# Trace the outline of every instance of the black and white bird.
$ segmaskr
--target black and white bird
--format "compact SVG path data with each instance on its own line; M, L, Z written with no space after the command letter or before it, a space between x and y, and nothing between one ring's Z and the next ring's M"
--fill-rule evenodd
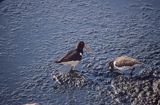
M65 56L60 59L60 60L54 62L57 63L66 65L70 65L71 66L71 70L75 70L76 65L79 64L82 59L83 53L83 48L84 48L89 52L93 51L92 50L88 45L87 47L83 41L80 41L76 47L76 49L69 51Z
M118 57L114 60L109 62L109 69L110 71L119 70L120 71L131 70L131 76L134 69L134 67L139 66L142 64L144 64L138 60L131 57L125 56L121 56L119 57Z

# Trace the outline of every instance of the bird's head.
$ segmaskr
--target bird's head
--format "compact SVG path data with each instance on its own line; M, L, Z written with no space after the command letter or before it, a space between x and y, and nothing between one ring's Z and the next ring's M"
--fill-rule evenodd
M77 46L78 51L79 50L83 50L83 48L85 48L87 52L92 52L92 49L88 46L82 41L80 41Z
M109 61L108 63L108 67L110 71L113 71L114 69L114 61Z
M85 43L82 41L80 41L77 46L77 49L83 49L85 47Z

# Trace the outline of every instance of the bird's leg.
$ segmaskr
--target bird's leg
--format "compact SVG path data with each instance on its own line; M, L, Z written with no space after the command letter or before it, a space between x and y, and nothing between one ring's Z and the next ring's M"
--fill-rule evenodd
M71 66L70 72L72 72L76 69L75 68L74 66Z
M71 72L74 68L72 65L70 70Z
M75 66L73 66L73 70L75 70Z
M124 73L119 73L124 76L126 74Z
M74 70L73 71L74 67L72 65L71 68L69 72L71 74L72 74Z

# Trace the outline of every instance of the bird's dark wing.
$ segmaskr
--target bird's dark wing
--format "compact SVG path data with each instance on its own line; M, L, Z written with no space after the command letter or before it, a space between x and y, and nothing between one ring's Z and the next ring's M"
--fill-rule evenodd
M58 63L64 62L71 61L81 60L82 58L82 57L77 50L72 50L68 52L64 57L60 59Z

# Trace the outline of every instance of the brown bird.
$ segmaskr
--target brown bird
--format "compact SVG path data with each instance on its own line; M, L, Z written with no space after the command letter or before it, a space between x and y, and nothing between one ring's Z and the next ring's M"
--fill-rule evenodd
M83 52L83 48L84 48L89 52L93 51L92 50L89 46L85 46L87 45L82 41L80 41L76 47L76 49L70 51L63 57L61 59L57 61L54 62L57 63L66 65L70 65L71 66L71 70L74 70L77 64L79 64L79 63L82 59Z
M138 66L142 64L143 64L143 63L136 59L126 56L121 56L119 57L118 57L114 60L109 62L109 70L112 71L117 70L115 69L122 71L123 71L131 69L131 76L134 69L134 67Z

